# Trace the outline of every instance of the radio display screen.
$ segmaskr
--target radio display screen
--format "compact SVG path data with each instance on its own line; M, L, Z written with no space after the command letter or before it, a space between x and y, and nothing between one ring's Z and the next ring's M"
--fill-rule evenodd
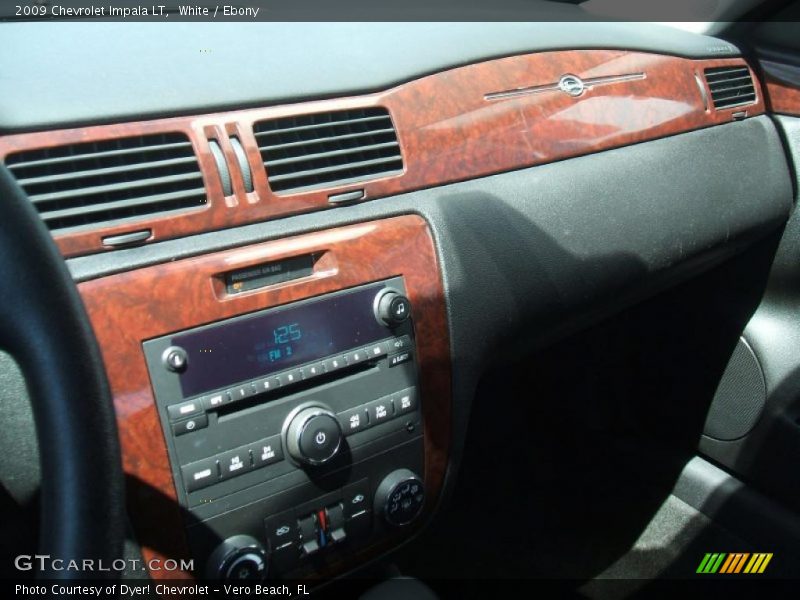
M186 369L179 377L184 397L189 397L267 375L371 343L387 337L389 332L374 316L373 301L382 284L341 293L318 300L283 307L172 337L172 344L183 348L189 357Z

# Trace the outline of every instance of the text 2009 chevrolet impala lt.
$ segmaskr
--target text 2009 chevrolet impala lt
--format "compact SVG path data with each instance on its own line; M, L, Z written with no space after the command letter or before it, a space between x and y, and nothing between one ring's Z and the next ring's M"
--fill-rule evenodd
M668 581L764 586L800 575L800 223L795 213L800 149L800 28L773 2L748 21L750 2L731 2L743 21L691 24L706 35L660 24L573 20L527 23L320 23L98 22L29 18L0 23L0 388L3 574L20 596L74 594L100 584L104 596L248 593L378 598L489 597L526 590L618 598L647 592Z

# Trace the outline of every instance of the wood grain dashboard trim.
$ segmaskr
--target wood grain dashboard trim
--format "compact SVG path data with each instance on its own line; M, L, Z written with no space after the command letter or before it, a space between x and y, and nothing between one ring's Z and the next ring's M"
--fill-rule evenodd
M142 347L142 341L230 317L402 274L413 306L424 420L425 470L429 512L433 507L443 484L450 443L451 366L444 294L434 243L426 222L421 217L408 215L273 241L127 272L81 283L79 289L101 348L116 411L128 491L129 514L146 559L188 558L183 521ZM234 295L219 294L216 278L223 272L309 253L325 256L312 276ZM190 573L151 572L154 578L190 577Z
M800 66L787 64L770 60L761 60L760 66L764 76L764 83L767 106L772 113L792 116L800 116Z
M767 77L765 81L770 111L774 113L792 116L800 116L800 88L792 86L779 80Z
M57 146L62 144L165 132L187 133L199 158L208 196L208 205L182 213L149 217L108 226L58 231L54 236L64 256L75 256L109 249L101 244L104 237L149 228L153 233L146 243L327 208L329 194L363 189L365 200L555 161L727 122L737 110L715 110L704 105L708 91L702 79L703 68L747 64L740 58L695 60L646 53L611 50L571 50L515 56L455 68L405 83L386 91L360 96L211 114L12 135L0 137L0 159L13 152ZM406 169L401 174L360 183L289 194L275 194L270 190L252 128L253 123L270 118L382 105L389 110L397 130ZM247 193L237 169L232 172L234 193L225 198L208 142L209 136L218 139L230 166L237 164L228 137L235 134L241 140L253 175L254 191ZM486 95L498 91L551 85L567 73L587 80L639 73L643 77L588 87L578 98L557 90L487 101ZM760 85L756 80L757 102L745 108L749 117L765 111Z

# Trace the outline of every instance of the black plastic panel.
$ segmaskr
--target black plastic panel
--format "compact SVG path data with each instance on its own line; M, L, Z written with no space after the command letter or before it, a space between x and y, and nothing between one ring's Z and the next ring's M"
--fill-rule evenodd
M763 300L745 329L744 335L761 364L766 387L766 402L760 419L751 432L743 438L726 442L704 436L700 443L701 451L746 481L796 510L800 510L800 473L797 468L800 457L800 337L800 214L796 209L787 224L773 264L767 289ZM796 177L800 146L800 118L776 117Z
M453 449L451 467L458 462L477 381L490 366L533 347L539 347L701 272L784 224L792 206L792 184L780 138L770 118L757 118L552 164L308 215L67 261L76 279L84 279L203 252L404 213L421 213L433 228L442 267L448 308L454 378Z

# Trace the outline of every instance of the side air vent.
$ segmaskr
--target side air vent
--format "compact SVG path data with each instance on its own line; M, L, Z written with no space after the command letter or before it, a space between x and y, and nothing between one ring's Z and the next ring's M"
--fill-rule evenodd
M88 225L106 224L116 220L201 206L208 201L198 162L189 139L182 133L169 133L61 146L12 154L5 158L6 164L31 199L47 226L52 230Z
M298 191L351 183L402 173L403 163L397 136L390 116L385 108L376 107L281 118L255 123L254 131L266 169L271 189L276 192Z
M750 71L745 65L741 67L720 67L706 69L704 73L710 90L713 104L716 110L754 103L756 99L755 89Z

